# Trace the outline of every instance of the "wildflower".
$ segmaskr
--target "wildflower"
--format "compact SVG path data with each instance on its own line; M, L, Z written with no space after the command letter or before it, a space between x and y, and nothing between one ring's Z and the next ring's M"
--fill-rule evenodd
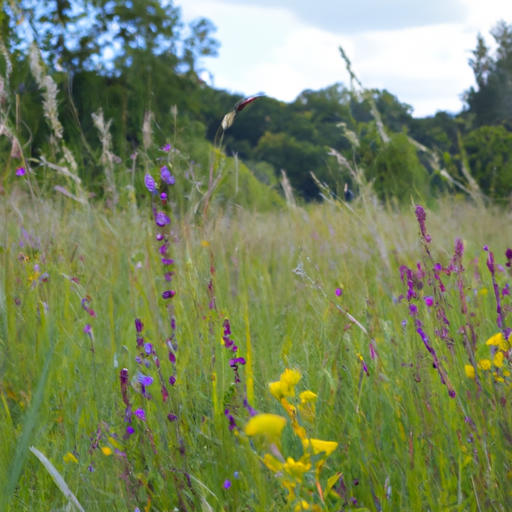
M18 167L16 171L16 176L22 176L26 175L26 169L23 167Z
M138 409L134 411L134 415L138 418L143 421L146 421L145 411L144 410L139 408L140 409Z
M76 457L72 453L68 452L63 457L64 462L67 463L71 462L76 463L78 463L78 461Z
M478 362L479 369L480 368L485 371L489 370L491 368L492 364L490 360L486 359L483 359Z
M312 448L315 455L320 453L324 453L326 458L338 447L338 443L336 442L317 440L319 439L303 439L302 441L304 449Z
M154 194L156 191L156 185L155 181L151 175L150 174L146 174L144 181L146 187L150 193Z
M335 293L336 296L339 297L342 295L343 291L341 288L336 288Z
M104 455L108 456L112 455L113 452L111 448L109 447L101 447L101 451L102 451Z
M229 489L231 486L232 485L230 479L229 481L228 479L224 481L223 485L224 489Z
M173 259L163 258L162 257L161 261L163 265L171 265L175 262L174 261Z
M464 370L465 368L465 373L468 378L475 379L475 368L471 365L465 365Z
M285 372L280 376L280 380L269 384L269 388L272 395L279 400L285 396L295 396L295 387L301 379L301 374L296 370L285 369Z
M312 403L316 402L317 396L318 395L314 393L311 391L307 390L301 393L300 392L299 398L301 399L301 403L305 404L306 403Z
M409 311L411 316L416 316L418 312L418 309L416 305L414 304L409 304Z
M432 307L434 303L434 298L431 296L428 296L424 297L425 304L429 307Z
M151 385L154 381L154 380L151 376L147 376L141 373L140 372L137 376L138 381L144 386L146 387Z
M160 233L157 233L156 238L157 241L160 241L164 239L164 235Z
M174 353L170 349L169 354L169 361L174 365L176 362L176 357Z
M161 151L168 152L171 150L171 145L168 143L166 144L161 148L160 149Z
M298 480L302 480L304 473L308 472L312 468L310 463L304 464L306 463L299 461L295 461L292 457L288 457L286 462L285 462L283 467L288 474L298 479Z
M167 290L169 291L164 291L162 294L162 298L165 299L169 299L175 296L176 292L172 290Z
M135 321L136 332L139 333L141 333L143 329L143 324L140 319L136 318Z
M418 222L419 223L422 236L425 242L428 243L431 241L431 237L427 234L425 222L426 220L426 214L424 209L421 205L417 205L416 208L415 212Z
M174 274L174 272L168 272L164 274L164 279L168 282L172 281L172 277Z
M176 378L174 376L170 376L169 378L169 382L171 386L175 386L174 385L176 382Z
M90 324L86 324L83 329L83 332L90 335L92 332L92 326Z
M500 351L496 353L493 359L493 363L497 368L501 368L503 366L503 362L504 356L503 352Z
M155 221L158 226L162 227L166 225L170 224L171 220L170 219L167 215L162 212L158 212L155 216Z
M282 471L283 467L283 465L278 459L273 456L269 454L265 454L265 456L261 459L264 464L272 471L277 472L275 473Z
M151 343L145 343L144 346L144 350L147 355L151 355L153 351L153 347Z
M178 418L175 414L169 413L167 417L167 419L171 422L173 422L177 420Z
M245 432L248 436L263 435L267 436L269 438L279 438L286 423L286 419L281 416L273 414L259 414L252 417L248 422L245 428Z
M507 352L510 347L510 343L506 340L505 339L502 333L501 332L496 334L487 340L486 345L497 346L499 346L500 349Z
M172 185L175 183L175 179L171 174L167 166L163 166L160 171L161 173L161 177L162 181L168 185Z
M130 425L128 425L126 429L126 431L128 435L132 435L135 431L134 428Z

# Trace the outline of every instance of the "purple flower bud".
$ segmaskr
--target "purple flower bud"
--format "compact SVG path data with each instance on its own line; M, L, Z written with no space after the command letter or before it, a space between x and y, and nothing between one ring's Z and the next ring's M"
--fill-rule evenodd
M232 485L230 480L225 480L223 485L224 489L229 489L231 486Z
M136 318L135 321L136 332L139 333L141 333L143 329L143 324L140 319Z
M163 265L172 265L174 262L174 260L169 258L162 258L161 261Z
M166 273L165 273L164 277L167 282L173 281L172 280L172 276L174 275L174 272L168 272Z
M434 298L431 296L427 296L423 298L425 302L428 307L432 307L434 303Z
M167 417L167 419L171 422L173 422L177 420L178 418L175 414L169 413Z
M145 343L144 345L144 349L146 354L149 355L152 353L153 349L152 344L150 343Z
M177 363L176 362L176 358L175 354L171 351L169 351L169 361L173 364Z
M409 304L409 311L411 316L416 316L418 312L418 309L416 305L414 304Z
M162 298L165 299L169 299L175 296L176 292L172 290L167 290L169 291L164 291L162 294Z
M169 378L169 382L171 386L175 386L174 385L176 382L176 378L174 376L170 376Z
M155 216L155 221L158 226L162 227L166 225L170 224L171 220L170 219L167 215L162 212L158 212Z
M173 185L175 183L175 179L171 174L167 166L163 166L160 171L161 173L161 178L163 182L169 185Z
M134 411L134 415L138 418L143 421L146 421L145 411L144 410L140 408L141 409L137 409Z
M156 240L159 241L163 240L164 239L164 235L160 233L159 232L156 236Z
M83 332L86 334L91 334L92 330L92 326L90 324L86 324L84 327Z
M150 174L146 174L144 181L145 185L149 192L154 193L156 192L156 185L155 181L151 175Z
M431 237L427 234L426 229L425 220L426 222L426 214L424 209L421 205L417 205L416 208L415 212L418 222L419 223L422 236L426 243L428 243L431 241Z
M336 288L335 293L336 296L339 297L342 295L343 291L341 288Z
M22 176L26 174L26 171L24 167L19 167L16 171L16 176Z
M164 192L163 191L160 195L160 197L162 201L166 201L167 199L167 194Z
M484 251L489 251L489 246L487 245L486 244L483 248Z
M141 364L142 360L141 360L140 356L136 356L135 359L135 361L139 364Z
M237 358L231 359L230 359L229 363L231 367L234 367L239 364L244 365L246 364L246 360L242 357Z
M161 149L161 151L168 152L171 150L171 145L169 144L164 145Z
M126 429L126 431L128 435L132 435L135 431L134 428L130 425L128 425Z

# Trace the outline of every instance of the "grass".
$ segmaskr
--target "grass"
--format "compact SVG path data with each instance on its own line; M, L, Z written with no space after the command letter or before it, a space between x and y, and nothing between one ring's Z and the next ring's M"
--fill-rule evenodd
M43 464L28 449L33 446L47 457L85 510L303 510L454 511L511 510L512 419L508 402L510 377L501 382L477 366L477 380L466 377L465 366L493 356L485 341L498 332L495 300L484 245L488 244L498 263L503 266L511 215L450 200L426 213L432 261L427 257L413 210L404 213L382 210L349 212L326 204L260 215L234 208L201 227L184 218L172 218L169 254L175 261L171 286L165 281L152 216L146 206L121 213L75 203L39 201L15 192L1 202L0 345L0 484L3 510L64 510L69 503ZM268 389L288 367L302 374L295 393L310 390L318 395L313 414L298 414L308 437L339 443L318 476L313 470L294 480L294 493L289 494L285 477L262 464L263 455L278 452L297 460L306 454L289 415ZM400 265L415 269L419 261L427 271L423 288L415 284L420 319L456 397L451 399L417 330L406 299L407 285L400 280ZM272 442L243 433L250 416L243 402L246 397L258 413L275 413L288 419L281 436ZM464 240L464 272L441 276L447 292L435 288L431 262L449 266L457 235ZM242 381L235 385L230 360L234 355L223 342L225 317L229 319L233 339L246 363L237 367ZM147 358L149 369L135 361L145 350L137 347L135 317L144 323L140 334L155 350ZM434 310L442 305L448 318L450 343L433 334L442 325ZM145 398L134 378L139 370L154 379ZM130 404L134 434L126 437L126 403ZM124 401L119 372L125 367L130 375ZM508 267L495 271L501 288L510 277ZM155 357L170 397L164 402ZM340 471L330 493L324 493L329 477ZM230 431L225 409L229 410L238 428ZM462 313L459 278L469 312ZM168 301L160 295L170 287L178 293ZM437 305L429 309L422 298L436 296ZM348 319L345 310L355 317L367 333ZM144 409L145 422L135 417L135 409ZM176 355L175 365L168 359L169 349ZM476 346L472 349L471 330L475 332ZM506 358L498 378L509 365ZM287 400L298 405L298 395ZM378 355L372 359L370 343ZM358 353L368 368L368 377Z

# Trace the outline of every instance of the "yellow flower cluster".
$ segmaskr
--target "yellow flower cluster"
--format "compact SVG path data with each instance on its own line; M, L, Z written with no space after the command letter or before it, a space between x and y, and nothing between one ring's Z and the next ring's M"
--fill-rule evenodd
M488 359L482 359L477 362L477 369L484 371L489 371L493 366L497 369L501 369L503 366L505 357L505 353L509 351L511 347L510 339L510 335L508 340L504 338L503 334L500 332L491 337L486 343L486 345L498 347L498 350L495 354L492 360ZM504 377L508 377L512 374L508 370L503 369L500 376L497 372L493 373L496 381L500 382L504 382ZM465 365L465 373L468 378L475 379L476 373L474 366L470 365Z
M309 390L304 391L299 394L299 402L297 407L287 399L295 396L295 388L301 379L301 374L296 370L286 369L281 375L279 381L269 383L269 391L281 404L291 421L291 425L296 436L300 438L303 448L303 455L297 460L291 457L285 458L280 452L280 438L287 421L285 417L273 414L259 414L251 418L244 429L248 437L262 436L272 443L272 454L266 453L261 459L264 465L277 475L281 484L288 491L288 501L294 511L307 510L314 512L321 512L319 504L309 504L314 493L318 493L321 502L324 494L328 494L339 477L340 473L329 479L326 487L323 491L319 480L320 472L326 460L339 445L335 442L308 438L305 428L299 422L298 409L302 419L313 420L315 416L315 403L318 395ZM315 486L312 486L313 476L306 478L307 473L314 471ZM307 490L304 497L299 495Z

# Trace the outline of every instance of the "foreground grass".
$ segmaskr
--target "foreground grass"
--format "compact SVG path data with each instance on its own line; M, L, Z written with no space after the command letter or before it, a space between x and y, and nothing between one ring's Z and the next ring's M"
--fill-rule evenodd
M288 510L316 509L329 510L511 510L512 419L507 357L502 367L484 371L478 361L494 358L486 341L497 332L496 305L484 245L488 245L503 266L511 215L447 202L426 217L432 260L426 254L414 213L352 212L321 206L263 215L234 210L201 227L173 218L170 249L175 274L171 284L177 296L165 301L160 294L170 286L165 282L152 218L147 210L114 213L62 204L30 202L21 196L3 200L1 215L0 334L0 505L9 510L63 510L68 502L38 459L28 450L31 445L47 456L86 510ZM262 464L260 457L272 450L297 459L304 453L289 416L267 388L288 367L303 375L295 391L311 390L318 395L315 409L299 417L308 437L338 442L317 480L325 491L327 478L340 472L331 492L324 496L313 484L318 475L297 477L294 500L280 475ZM290 420L273 447L263 439L246 437L243 429L250 416L244 398L260 413L273 412ZM447 292L440 292L432 272L433 262L449 266L457 235L464 241L463 271L441 276ZM412 316L399 270L402 264L416 271L418 261L427 272L421 286L414 277L418 316ZM224 318L229 318L233 338L247 364L238 368L242 382L235 384L229 361L234 355L222 343ZM137 347L135 317L145 324L140 334L155 350L147 358L149 369L135 361L145 350ZM126 436L126 407L145 410L145 420L131 418L135 433ZM438 369L416 329L419 318L439 359ZM145 398L134 378L141 370L155 378ZM436 312L442 306L450 325L444 341L436 333L443 321ZM505 266L496 276L501 289L510 276ZM126 367L132 385L123 387L119 374ZM465 366L477 365L476 379L467 378ZM230 431L225 408L229 409L238 427ZM436 297L437 307L428 308L423 298ZM160 374L170 394L161 394ZM176 357L176 364L168 360L169 347ZM155 353L160 360L160 373L155 365ZM505 314L511 301L504 296ZM347 310L363 328L349 319ZM176 320L175 340L171 323Z

